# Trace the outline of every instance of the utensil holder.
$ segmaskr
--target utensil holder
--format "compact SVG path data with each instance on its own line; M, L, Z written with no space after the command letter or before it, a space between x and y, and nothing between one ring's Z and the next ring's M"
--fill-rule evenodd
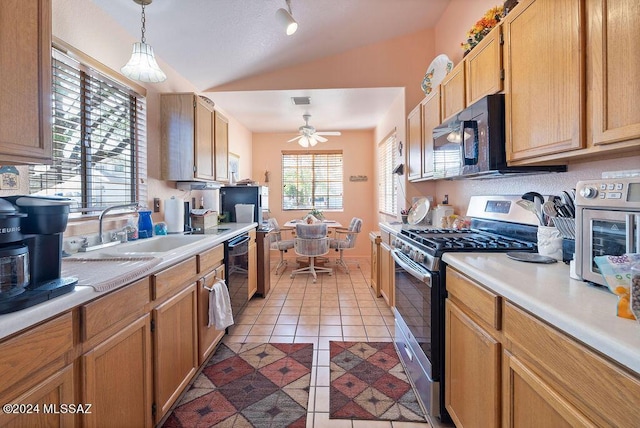
M562 235L556 227L542 226L538 226L537 235L538 254L551 257L559 261L563 261L563 239Z

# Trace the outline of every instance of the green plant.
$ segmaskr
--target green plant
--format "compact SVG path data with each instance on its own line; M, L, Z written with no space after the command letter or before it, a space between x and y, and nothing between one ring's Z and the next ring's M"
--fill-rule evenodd
M322 211L319 210L315 208L313 208L308 214L312 215L317 218L320 219L321 219L324 217Z

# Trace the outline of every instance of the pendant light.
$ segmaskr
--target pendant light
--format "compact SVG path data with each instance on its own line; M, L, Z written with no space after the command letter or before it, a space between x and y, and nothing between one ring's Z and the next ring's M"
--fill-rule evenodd
M133 80L152 83L157 83L166 80L166 74L161 70L156 61L154 54L153 48L145 42L145 6L151 4L153 0L132 0L136 3L142 5L141 28L141 42L137 42L133 44L133 49L131 57L125 66L121 67L121 72L127 77Z
M286 0L287 9L281 8L277 10L276 15L278 20L285 29L287 36L294 34L297 30L298 24L293 17L291 11L290 0Z

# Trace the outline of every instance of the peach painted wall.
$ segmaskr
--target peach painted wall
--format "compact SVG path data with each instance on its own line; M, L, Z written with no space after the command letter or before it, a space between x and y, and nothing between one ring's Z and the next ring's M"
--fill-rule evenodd
M344 191L344 209L340 212L326 212L328 219L336 220L346 227L354 216L364 219L362 231L357 240L355 249L349 252L345 252L345 257L364 257L369 255L370 247L368 236L370 231L377 230L378 220L374 214L376 210L375 197L374 153L371 149L374 139L374 131L344 131L341 136L330 138L328 142L322 143L321 150L343 149ZM285 143L292 135L281 133L254 133L253 138L253 177L260 178L261 184L268 185L270 194L269 198L270 216L275 217L280 225L291 219L304 217L308 210L282 211L282 203L281 154L282 150L304 150L295 143ZM353 175L362 175L367 177L367 181L350 182L349 177ZM269 183L263 183L265 170L270 171L270 179Z

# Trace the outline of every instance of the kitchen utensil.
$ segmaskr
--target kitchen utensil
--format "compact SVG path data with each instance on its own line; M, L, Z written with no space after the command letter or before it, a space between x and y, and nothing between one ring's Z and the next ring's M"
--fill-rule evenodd
M569 213L569 217L575 217L575 205L573 197L567 192L563 191L561 195L561 199L563 204L566 206Z
M538 219L540 225L544 225L544 221L542 217L542 213L537 211L534 202L527 200L522 199L517 201L516 200L516 204L529 211L535 214Z
M547 217L546 225L549 225L550 221L549 219L556 218L558 215L554 202L550 200L546 200L548 201L545 201L542 207L543 212Z
M558 261L551 257L540 255L541 254L522 252L507 252L506 256L514 260L525 262L534 263L541 263L548 264L555 263Z

